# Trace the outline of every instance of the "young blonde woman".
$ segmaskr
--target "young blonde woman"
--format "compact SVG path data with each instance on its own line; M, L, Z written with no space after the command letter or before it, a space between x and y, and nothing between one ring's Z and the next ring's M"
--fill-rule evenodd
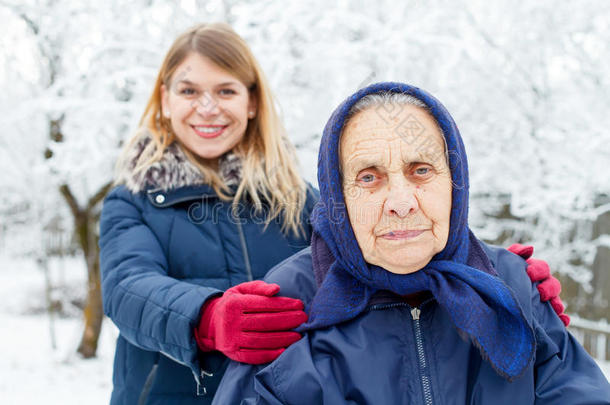
M309 245L312 230L308 219L319 193L304 182L297 173L295 154L285 135L264 75L245 42L225 24L196 25L177 38L165 57L136 135L126 147L118 165L117 184L105 200L100 225L100 241L104 311L120 329L115 358L111 404L210 404L229 359L252 364L270 363L301 336L292 330L307 319L301 301L277 296L280 287L260 281L274 265ZM558 293L551 283L545 282L551 298ZM548 272L532 271L537 278L546 278Z

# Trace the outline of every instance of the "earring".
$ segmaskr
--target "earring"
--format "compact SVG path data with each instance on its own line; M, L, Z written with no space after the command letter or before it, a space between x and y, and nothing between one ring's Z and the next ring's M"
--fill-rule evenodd
M163 115L164 115L164 117L169 119L170 117L170 113L169 111L165 111Z
M253 112L255 111L249 111L248 113L248 117L251 118L253 118L255 113Z

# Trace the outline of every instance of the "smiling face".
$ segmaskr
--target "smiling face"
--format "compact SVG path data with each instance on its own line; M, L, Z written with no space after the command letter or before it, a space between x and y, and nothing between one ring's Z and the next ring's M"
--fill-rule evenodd
M195 53L190 53L171 76L170 83L161 87L162 105L162 114L171 121L171 128L178 140L193 153L204 159L212 159L217 158L237 145L244 136L249 120L254 117L256 108L253 98L245 84L230 73L222 69L207 58Z
M450 222L452 184L450 171L446 161L443 138L433 117L422 108L410 105L401 105L399 113L391 117L383 117L382 109L370 108L358 113L350 119L343 132L340 142L340 155L344 197L351 225L364 258L368 263L377 265L393 273L402 274L412 273L424 267L435 254L443 250L447 242ZM414 123L418 129L418 135L406 137L398 128L405 123Z

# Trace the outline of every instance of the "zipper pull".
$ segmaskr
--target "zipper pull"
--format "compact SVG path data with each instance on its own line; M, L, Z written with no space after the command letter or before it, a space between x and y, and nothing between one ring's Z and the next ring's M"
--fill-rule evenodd
M206 372L205 370L201 369L200 372L201 381L197 381L197 388L196 392L197 396L206 396L207 394L207 390L205 386L203 385L205 381L203 381L205 377L212 377L213 373Z
M412 308L410 312L413 320L419 320L421 311L419 308L415 307L416 308Z

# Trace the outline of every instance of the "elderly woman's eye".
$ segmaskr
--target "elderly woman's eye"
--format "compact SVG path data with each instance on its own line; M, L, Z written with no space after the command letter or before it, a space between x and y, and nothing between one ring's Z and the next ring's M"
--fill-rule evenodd
M369 173L366 173L359 175L357 178L358 181L364 183L372 183L374 180L375 182L376 176L373 174Z
M419 176L425 176L431 174L432 170L433 169L427 166L420 166L415 169L414 173Z

